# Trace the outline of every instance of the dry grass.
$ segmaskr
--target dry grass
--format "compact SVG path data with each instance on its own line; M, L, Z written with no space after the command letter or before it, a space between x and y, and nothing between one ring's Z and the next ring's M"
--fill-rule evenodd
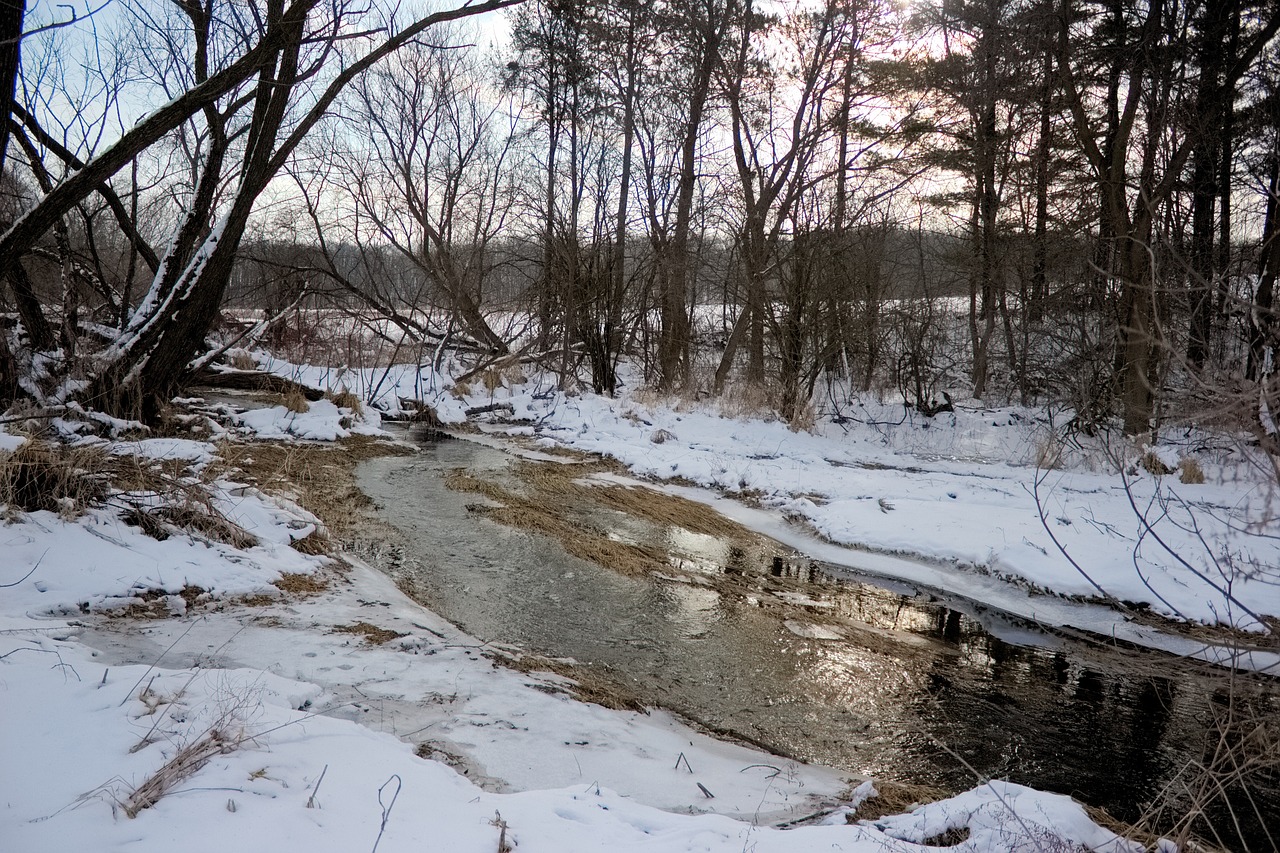
M1170 467L1161 460L1159 456L1153 451L1147 451L1142 456L1139 463L1142 468L1155 476L1164 476L1174 473L1176 469Z
M207 731L204 736L181 748L159 770L135 788L120 804L127 817L134 818L142 811L154 805L178 784L196 773L215 756L234 750L243 740L243 734L231 735L218 726Z
M114 463L102 450L95 448L73 448L30 440L15 450L0 457L0 501L10 513L20 512L49 511L71 518L79 515L90 506L102 503L109 494L109 478L105 471Z
M333 632L360 636L368 643L372 645L380 645L407 635L402 632L398 632L388 629L380 628L370 623L363 621L359 621L349 625L339 626L334 626Z
M314 556L324 555L332 552L334 547L333 543L328 535L319 529L313 531L306 536L292 541L290 545L293 549L303 554Z
M492 367L483 371L480 375L481 382L486 391L492 393L499 388L504 387L502 371L497 368Z
M659 526L673 526L704 535L745 540L751 537L745 529L702 504L647 488L618 485L588 485L579 481L584 475L599 470L612 470L615 464L606 460L577 466L520 460L511 467L518 485L511 488L491 480L478 478L464 469L451 470L444 479L448 488L482 495L495 505L473 504L467 508L472 512L502 524L554 538L568 554L631 576L670 570L670 555L665 546L621 541L598 523L575 519L571 506L596 504Z
M325 577L312 574L285 573L277 580L271 583L284 592L299 595L315 594L326 590L330 583Z
M363 402L360 397L351 392L345 385L339 391L335 392L331 391L326 393L326 398L330 400L340 408L345 408L351 410L355 415L363 415Z
M1055 470L1060 467L1064 452L1064 446L1061 439L1056 432L1049 432L1037 444L1035 451L1034 463L1036 468L1042 470Z
M788 423L788 428L793 432L804 432L813 433L816 428L818 416L817 409L813 401L809 400L797 410Z
M456 469L446 474L445 483L448 488L482 495L499 506L470 505L470 511L500 523L553 538L571 555L625 574L640 575L667 566L667 555L663 549L619 541L593 526L572 521L564 511L565 499L588 488L573 482L573 475L583 473L576 467L565 472L562 465L523 462L513 467L522 482L531 487L531 494L518 494L497 483L475 477L463 469ZM611 493L617 507L632 504L639 506L645 503L637 490L609 487L591 490L592 495L602 498ZM668 517L678 517L678 510L671 510Z
M248 371L257 369L257 363L250 354L243 350L230 351L227 355L227 362L233 369Z
M511 503L520 500L506 489L489 480L484 480L474 476L466 468L455 468L446 473L444 480L445 486L451 490L479 494L497 503Z
M659 429L651 433L649 437L650 442L656 444L662 444L669 440L672 440L676 438L674 434L667 430L663 429Z
M720 395L716 401L719 413L723 417L731 419L750 419L777 420L777 406L769 389L754 383L746 383L741 385L736 385L728 392Z
M247 549L255 546L260 542L256 537L225 517L208 502L191 501L175 506L165 506L153 512L176 527L205 539L230 545L239 549Z
M1185 484L1205 484L1205 475L1203 469L1197 460L1191 457L1184 457L1179 460L1178 469L1180 473L1179 480Z
M263 442L221 442L217 459L206 470L206 478L227 476L251 483L266 492L287 494L305 509L322 519L328 532L339 539L377 522L372 513L372 501L355 486L354 468L360 461L390 455L408 455L414 451L402 446L364 436L353 436L340 441L323 445ZM324 542L323 537L310 542L305 539L293 544L300 550L320 547Z
M282 395L282 402L286 409L294 413L304 413L309 411L310 405L305 396L299 388L292 387Z
M690 532L719 537L746 536L745 528L719 514L713 509L700 503L639 486L610 485L590 487L590 492L598 501L615 510L643 518L657 524L682 527Z
M624 469L612 459L590 459L579 466L519 460L511 468L518 481L529 489L529 496L540 506L555 500L562 506L565 499L586 503L596 502L623 513L641 518L656 524L681 527L691 532L714 536L738 536L747 534L745 529L703 504L639 485L593 484L582 482L585 477L597 473L616 473ZM460 469L448 476L458 478L456 487L447 477L446 483L450 488L481 493L498 502L510 505L513 496L509 491L489 481L480 481Z
M874 781L877 795L866 800L852 813L845 818L849 824L864 820L875 820L882 817L906 813L921 805L946 799L951 793L939 787L878 780Z
M638 697L612 682L598 676L588 669L553 659L531 654L513 655L497 652L487 653L495 664L524 673L549 672L571 680L573 684L566 685L573 696L582 701L599 705L614 710L627 710L647 713L647 708Z
M874 784L878 794L866 800L852 813L846 816L847 822L851 824L865 820L874 821L883 817L908 813L919 806L946 799L954 793L935 786L884 781L877 779ZM1102 809L1082 804L1090 819L1099 825L1122 837L1140 842L1153 850L1158 837L1132 825L1119 821ZM961 836L963 829L931 838L924 843L930 846L950 846L964 841Z

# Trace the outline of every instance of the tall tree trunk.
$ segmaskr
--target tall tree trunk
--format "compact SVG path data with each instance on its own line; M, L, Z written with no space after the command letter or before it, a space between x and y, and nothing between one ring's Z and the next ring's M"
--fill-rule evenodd
M1196 368L1202 367L1211 349L1213 301L1216 288L1214 240L1216 204L1219 192L1221 128L1211 121L1223 115L1215 105L1223 95L1221 81L1230 0L1207 0L1201 28L1197 60L1200 67L1196 114L1190 131L1194 136L1192 147L1192 237L1190 253L1190 270L1191 316L1187 350L1188 361Z
M975 137L976 193L974 217L978 284L971 293L971 315L970 326L973 342L972 380L974 397L981 399L985 394L989 370L989 353L996 322L996 270L995 245L998 210L998 191L996 183L997 126L996 105L996 53L997 23L995 10L991 9L980 37L980 78L977 96L980 100ZM979 303L974 317L975 300Z
M1051 154L1051 144L1054 89L1053 81L1054 67L1051 43L1046 39L1044 50L1039 109L1039 124L1035 163L1035 198L1036 202L1033 244L1033 265L1030 291L1024 299L1024 327L1040 319L1048 293L1047 271L1048 267L1048 210L1049 162Z
M1268 156L1267 200L1257 270L1258 282L1248 316L1248 330L1249 348L1245 377L1254 381L1261 379L1268 346L1273 348L1273 363L1275 356L1277 318L1273 309L1275 284L1280 271L1280 99L1273 98L1271 134L1273 138L1272 148Z
M717 11L711 2L706 3L707 18L699 23L703 27L699 49L699 64L692 82L688 114L682 138L676 217L660 287L661 334L658 347L660 387L671 391L687 378L690 331L688 300L692 264L690 248L693 203L698 173L697 166L698 142L713 77L720 58L720 47L733 0L729 0L725 7Z
M20 59L20 48L26 4L24 0L0 0L0 175L4 170L10 133L9 119L13 111Z
M625 69L626 79L623 95L623 147L613 252L611 261L607 315L601 335L605 351L603 355L606 363L602 365L603 372L596 392L614 395L617 387L615 360L622 347L622 306L627 287L626 266L629 206L635 133L635 115L639 61L637 51L638 5L631 5L627 26Z

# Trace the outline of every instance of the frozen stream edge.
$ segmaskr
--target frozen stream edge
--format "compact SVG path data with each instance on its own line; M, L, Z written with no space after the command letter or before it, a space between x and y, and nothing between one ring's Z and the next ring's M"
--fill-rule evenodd
M632 477L597 473L591 480L645 488L701 503L748 529L836 569L849 570L848 579L877 578L901 582L998 611L1052 631L1077 631L1181 657L1253 672L1280 676L1280 653L1211 643L1132 622L1113 608L1036 593L990 575L931 563L924 557L912 557L858 550L828 542L784 519L779 512L750 507L706 488L647 481ZM520 447L500 432L450 435L532 460L570 464L565 458ZM994 636L1016 644L1031 644L1030 633L1011 633L1005 626L983 623Z

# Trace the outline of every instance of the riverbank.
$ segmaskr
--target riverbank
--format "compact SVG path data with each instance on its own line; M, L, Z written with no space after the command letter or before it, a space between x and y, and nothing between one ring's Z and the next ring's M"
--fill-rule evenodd
M460 386L443 373L408 366L372 371L330 371L258 356L262 368L318 388L358 388L391 414L401 415L403 399L424 399L441 421L541 449L567 448L616 460L634 477L670 486L673 493L713 503L718 511L832 562L855 562L866 570L963 594L1052 623L1062 615L1054 602L1099 602L1105 611L1075 608L1071 626L1147 645L1160 627L1181 623L1190 642L1173 641L1167 651L1194 656L1202 638L1212 641L1203 654L1221 660L1257 649L1261 657L1234 661L1254 670L1280 666L1279 641L1280 489L1276 465L1248 435L1186 426L1148 441L1075 432L1066 427L1070 412L956 400L955 409L930 418L872 394L827 402L807 430L793 430L765 410L732 401L660 395L646 388L625 364L617 398L557 391L551 378L494 368Z
M849 850L919 849L916 843L963 826L973 842L1029 851L1048 835L1101 849L1123 849L1067 799L997 782L875 826L844 824L868 788L836 795L850 786L830 771L790 764L700 735L662 714L622 713L575 701L563 676L495 667L482 646L402 596L386 579L358 561L326 554L324 522L298 504L300 495L261 489L238 477L228 447L251 459L279 453L286 464L299 453L228 443L227 427L201 415L190 422L221 441L188 438L102 444L91 451L126 458L156 478L116 486L101 501L10 511L0 603L0 677L5 695L0 751L12 772L0 784L4 838L21 850L273 849L494 850L506 843L519 850L795 850L838 844ZM229 426L260 432L288 424L288 432L338 438L358 428L356 412L316 405L308 416L227 416ZM829 825L773 829L817 811ZM21 440L7 436L5 448L21 451Z

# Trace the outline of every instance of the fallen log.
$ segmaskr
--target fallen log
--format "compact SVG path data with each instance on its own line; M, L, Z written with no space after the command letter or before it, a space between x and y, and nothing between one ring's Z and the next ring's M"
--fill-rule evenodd
M233 390L272 393L284 395L293 391L300 393L309 401L318 401L324 397L324 392L301 384L289 379L261 371L245 370L222 370L206 367L197 372L192 379L192 385Z
M470 417L499 411L503 411L508 413L514 415L514 408L512 404L504 402L469 408L465 412L466 416Z

